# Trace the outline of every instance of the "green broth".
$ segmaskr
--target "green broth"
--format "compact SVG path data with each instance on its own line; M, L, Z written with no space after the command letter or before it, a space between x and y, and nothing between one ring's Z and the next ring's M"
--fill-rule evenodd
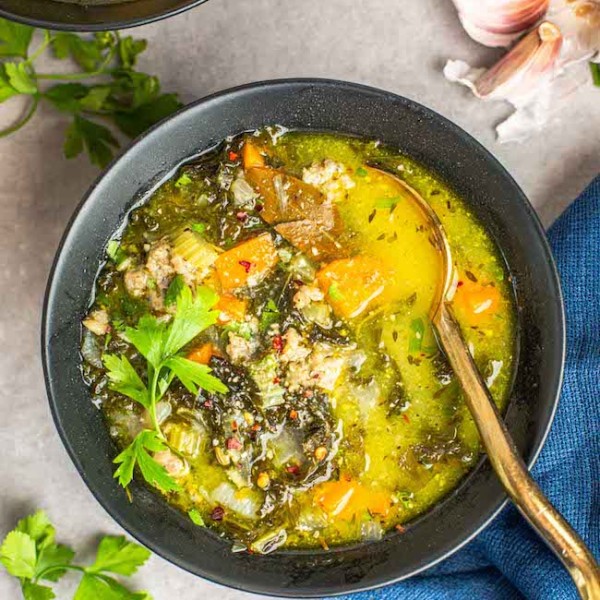
M110 389L101 359L103 351L125 355L141 375L145 364L121 333L148 311L168 321L172 312L164 302L166 290L178 273L193 288L197 283L214 288L221 298L223 321L201 333L185 351L196 360L208 346L212 372L231 388L229 394L192 394L175 379L161 401L162 427L181 469L176 475L182 491L166 493L167 500L185 511L195 509L205 524L233 540L235 549L268 552L279 547L322 547L374 539L423 513L454 489L479 458L479 438L454 376L437 344L428 316L439 275L439 258L417 213L371 168L376 167L402 178L431 203L447 231L459 280L454 309L468 344L500 410L506 406L512 376L515 347L515 319L509 277L491 239L464 202L430 171L394 150L379 144L341 136L270 129L234 139L184 165L129 216L118 249L116 242L99 277L91 316L109 324L84 333L84 374L116 440L124 447L148 420L143 407ZM271 193L286 203L297 190L324 204L288 219L283 228L270 216ZM307 251L285 225L311 221L303 236L318 236L332 212L337 216L331 232ZM266 165L243 170L244 145L260 148ZM237 260L240 249L260 242L262 255L254 260ZM169 260L162 271L149 264L158 247ZM259 278L245 280L244 270L265 268ZM145 287L132 293L140 276ZM230 285L237 276L245 284Z

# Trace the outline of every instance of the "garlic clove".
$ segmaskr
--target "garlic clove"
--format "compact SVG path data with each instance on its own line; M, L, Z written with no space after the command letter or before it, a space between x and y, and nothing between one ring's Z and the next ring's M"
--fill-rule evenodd
M549 0L453 0L458 11L460 20L465 30L471 38L484 45L495 47L507 47L518 37L538 22L548 10Z
M479 77L475 83L475 92L478 97L494 99L509 99L513 96L529 95L533 89L544 78L551 76L555 68L555 63L559 55L563 40L562 34L555 24L545 21L520 40L509 52L492 67Z

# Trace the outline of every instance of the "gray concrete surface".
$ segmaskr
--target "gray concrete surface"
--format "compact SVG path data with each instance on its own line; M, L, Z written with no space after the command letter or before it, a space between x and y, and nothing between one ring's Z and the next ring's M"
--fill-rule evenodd
M138 29L135 34L149 38L150 46L140 67L159 75L166 90L179 91L185 102L233 85L261 79L297 76L318 76L345 79L381 87L416 99L461 125L499 158L525 190L545 224L549 224L600 169L600 91L589 86L574 96L556 122L524 144L499 146L494 140L493 125L509 111L505 105L484 105L442 78L440 71L446 56L484 61L497 54L470 41L458 25L450 0L423 0L213 0L206 5L165 22ZM65 119L56 113L43 109L21 133L0 142L0 363L0 536L12 527L17 518L38 507L47 509L58 528L60 539L72 544L86 556L99 532L119 532L118 527L93 498L69 461L50 419L39 359L39 332L43 291L55 248L73 208L98 172L83 159L68 162L60 156ZM152 591L157 600L241 599L252 596L203 582L155 556L136 579L139 586ZM0 575L0 599L20 598L17 584L2 571ZM13 102L0 107L0 122L4 124L20 110ZM59 597L68 598L66 586Z

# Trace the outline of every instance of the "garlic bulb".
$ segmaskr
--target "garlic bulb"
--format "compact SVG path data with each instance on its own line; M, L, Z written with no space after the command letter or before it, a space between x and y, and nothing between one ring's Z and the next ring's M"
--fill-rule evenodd
M549 0L454 0L463 27L473 39L486 46L509 46L512 41L538 22L543 16L548 8Z
M552 114L558 112L562 102L580 86L590 81L588 61L600 61L600 0L550 0L545 20L520 39L504 57L489 69L471 67L463 61L449 60L444 69L444 75L451 81L466 85L479 98L486 100L507 100L517 109L509 118L497 127L498 139L502 142L523 140L533 131L542 129Z

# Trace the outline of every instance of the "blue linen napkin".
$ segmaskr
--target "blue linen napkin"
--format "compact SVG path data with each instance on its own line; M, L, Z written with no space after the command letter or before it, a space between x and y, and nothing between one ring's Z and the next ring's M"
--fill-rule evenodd
M579 533L597 557L600 553L600 177L599 175L550 229L549 237L561 278L566 308L567 332L567 351L564 384L556 416L546 443L533 470L533 475L543 491ZM525 522L516 509L509 505L487 529L463 549L445 561L420 575L392 586L345 597L354 600L574 600L579 596L565 569Z

